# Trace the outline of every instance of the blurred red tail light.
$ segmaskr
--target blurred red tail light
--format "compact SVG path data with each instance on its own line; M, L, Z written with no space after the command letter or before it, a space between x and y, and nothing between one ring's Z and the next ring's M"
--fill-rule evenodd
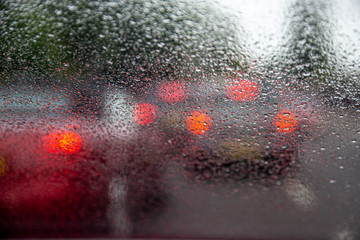
M57 153L63 153L70 154L78 152L81 148L83 144L82 138L81 137L78 133L69 131L59 131L61 132L57 132L49 134L44 137L44 141L45 147L48 152Z
M156 118L156 107L153 105L149 103L140 103L135 106L133 113L133 117L135 122L141 125L147 125L153 122Z
M158 90L158 95L163 101L171 103L180 102L184 100L186 96L187 91L186 87L184 83L172 82L166 82L162 84L161 84Z
M282 110L274 117L273 122L274 126L275 126L277 131L279 132L286 133L293 132L295 129L297 125L297 121L295 115L289 111L287 110Z
M246 80L243 80L239 81L235 81L231 83L226 87L227 95L230 99L237 101L251 101L255 99L259 94L259 88L257 84L251 81Z
M189 130L193 133L197 135L201 135L208 131L211 126L211 119L206 113L197 111L193 111L190 116L186 119L186 125Z

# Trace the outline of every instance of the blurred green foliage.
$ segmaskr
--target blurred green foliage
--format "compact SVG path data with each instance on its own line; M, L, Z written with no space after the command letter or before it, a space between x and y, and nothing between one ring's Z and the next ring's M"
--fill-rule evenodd
M114 76L125 84L130 84L134 81L151 81L151 79L167 77L191 79L200 74L220 74L225 73L224 69L230 68L237 70L243 70L247 68L246 57L241 46L239 31L230 17L222 13L213 5L206 1L191 1L157 0L146 1L138 0L97 1L91 0L29 0L1 2L0 53L0 70L2 79L20 71L29 72L61 79L76 79L92 74L101 74Z

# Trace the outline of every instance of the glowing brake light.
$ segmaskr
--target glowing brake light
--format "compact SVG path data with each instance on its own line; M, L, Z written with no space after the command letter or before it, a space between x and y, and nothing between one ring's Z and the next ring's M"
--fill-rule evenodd
M230 99L237 101L251 101L255 99L259 94L259 89L257 84L253 82L246 80L240 80L242 81L237 81L233 82L227 86L227 94Z
M186 95L186 87L184 83L172 82L166 82L162 84L161 84L158 90L158 96L164 101L172 103L179 102L184 100Z
M147 103L140 103L135 106L133 113L133 117L136 123L140 124L141 125L145 125L149 124L155 120L156 118L156 108L154 105Z
M44 141L46 149L50 152L57 153L73 153L77 152L81 149L82 145L82 140L79 134L75 132L67 131L60 131L62 132L57 132L49 134L50 135L45 136Z
M197 135L199 135L203 134L208 131L211 125L211 119L207 114L202 112L195 111L191 113L191 114L186 120L186 124L189 130L193 133Z
M290 112L291 111L283 110L276 115L273 121L274 126L276 127L277 131L285 133L291 132L295 130L297 122L295 115Z

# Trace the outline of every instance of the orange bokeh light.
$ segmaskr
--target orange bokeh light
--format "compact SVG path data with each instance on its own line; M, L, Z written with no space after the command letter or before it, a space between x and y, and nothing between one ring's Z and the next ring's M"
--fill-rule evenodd
M44 141L46 149L50 152L57 153L73 153L78 152L81 148L83 143L81 138L79 134L75 132L67 131L62 131L58 132L52 133L46 136L45 135Z
M179 102L184 100L186 95L186 87L184 83L172 82L166 82L162 84L161 84L158 90L158 96L164 101L172 103Z
M195 111L191 113L191 114L186 120L186 124L189 130L193 133L197 135L200 135L205 133L206 132L207 132L211 125L211 119L207 114L202 112Z
M147 103L140 103L135 106L133 113L133 115L135 122L141 125L145 125L149 124L155 120L156 118L156 108L154 105Z
M257 84L253 82L246 80L240 80L242 81L237 81L233 82L227 86L227 94L230 99L238 101L250 101L255 99L259 94L259 89Z
M297 121L295 115L290 112L291 111L284 110L280 112L275 116L273 123L277 130L277 131L285 133L294 131L296 127Z

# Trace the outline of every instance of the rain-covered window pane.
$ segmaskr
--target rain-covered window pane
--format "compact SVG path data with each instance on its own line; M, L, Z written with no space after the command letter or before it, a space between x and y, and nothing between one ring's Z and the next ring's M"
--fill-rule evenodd
M95 238L294 239L315 239L360 240L360 151L359 147L360 129L360 2L355 0L253 0L149 0L0 0L0 236L7 238L78 238Z

